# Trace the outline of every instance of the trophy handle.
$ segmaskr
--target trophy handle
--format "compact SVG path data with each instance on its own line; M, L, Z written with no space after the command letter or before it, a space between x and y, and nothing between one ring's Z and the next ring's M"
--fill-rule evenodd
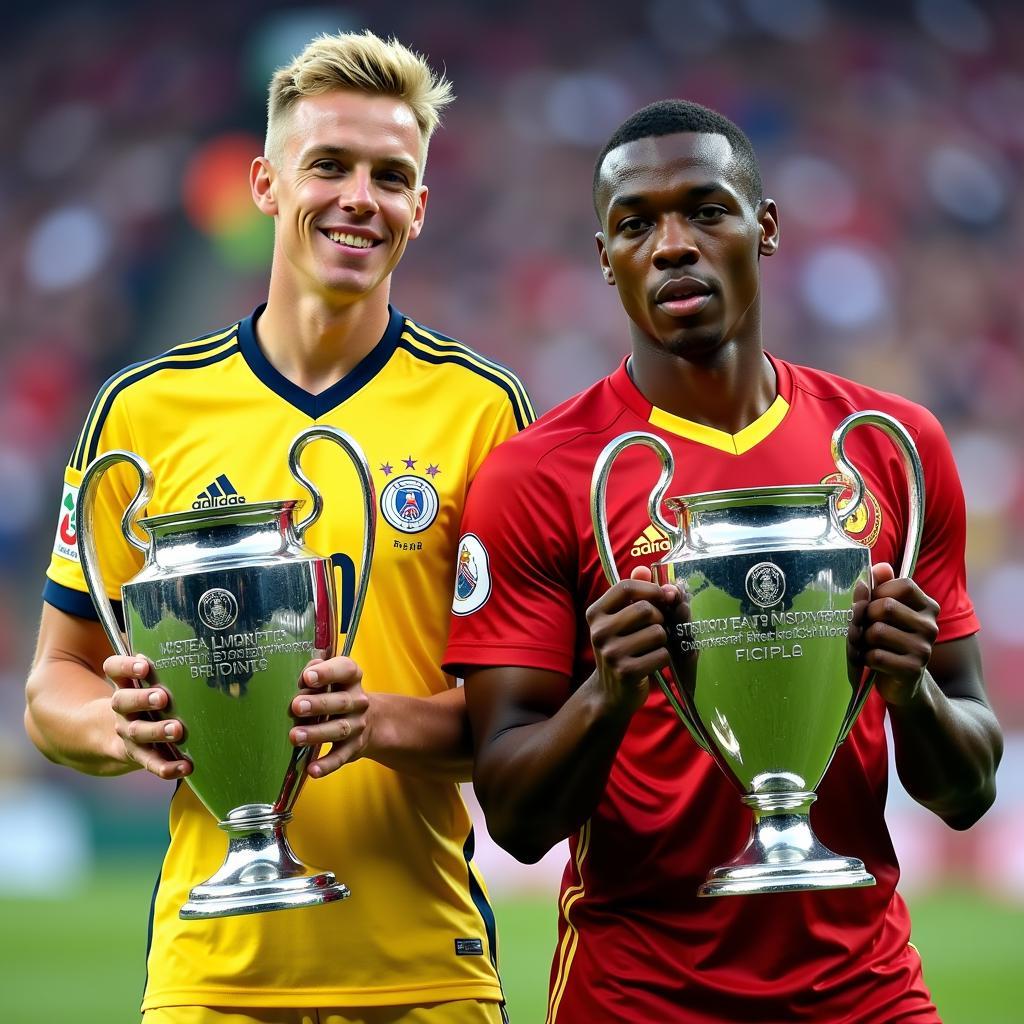
M648 510L651 522L659 527L675 545L679 531L661 512L661 505L674 474L674 458L667 444L657 436L643 431L633 431L621 435L607 444L596 461L591 481L590 502L591 519L599 557L604 573L610 585L616 585L621 579L614 557L607 522L607 485L613 463L624 450L635 445L645 446L657 455L661 465L661 474L648 499ZM656 669L653 674L671 706L700 748L709 751L709 747L697 728L687 708L680 702L662 671Z
M851 430L862 425L877 426L893 440L903 457L908 489L909 520L901 563L897 577L902 578L910 577L915 569L922 539L925 504L924 473L920 457L911 435L900 421L884 412L868 410L851 414L838 425L832 436L831 447L833 459L838 469L853 481L851 497L844 511L837 508L837 498L833 497L832 507L842 525L853 514L863 498L864 482L861 473L846 459L845 448L846 439ZM847 717L838 741L844 741L853 726L872 688L875 673L871 673L864 681Z
M323 509L323 495L300 467L301 454L311 441L321 438L331 440L343 448L353 464L360 479L363 501L364 525L359 581L354 597L352 611L341 654L347 657L352 649L368 588L370 567L374 550L376 523L375 511L376 495L368 463L362 449L352 437L339 429L324 424L303 429L294 439L289 450L289 467L294 478L303 485L312 497L313 506L309 515L296 525L296 533L301 542L306 531L319 519Z
M96 458L88 467L84 473L76 504L76 519L80 558L88 590L113 650L121 656L130 657L132 653L125 642L104 585L94 540L95 499L99 480L114 464L128 462L138 473L140 480L135 496L124 512L121 523L122 534L131 545L145 553L149 552L149 545L137 537L133 528L135 517L146 507L152 496L154 480L152 470L146 461L134 453L123 450L113 450Z

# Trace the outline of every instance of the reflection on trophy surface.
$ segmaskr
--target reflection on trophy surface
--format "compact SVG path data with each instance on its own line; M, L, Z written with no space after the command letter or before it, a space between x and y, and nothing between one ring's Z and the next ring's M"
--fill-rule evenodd
M228 835L226 862L210 879L194 887L179 916L186 919L220 917L328 903L350 895L331 871L308 868L293 854L284 831L315 748L291 746L289 705L306 664L313 658L333 658L339 633L332 563L306 548L302 537L322 513L322 496L298 465L303 449L319 437L338 443L351 458L361 482L364 535L360 578L342 654L351 651L367 587L374 537L375 492L364 455L352 438L335 428L318 426L303 430L292 443L288 456L292 475L312 494L313 510L303 521L294 521L302 501L268 501L166 514L135 520L152 496L153 478L149 466L135 453L116 451L99 456L85 472L77 503L82 564L92 598L115 652L145 655L151 666L145 685L161 685L171 696L165 717L180 719L185 732L175 754L191 759L194 771L185 779ZM121 588L127 643L121 634L99 572L93 528L97 483L110 466L127 461L139 474L140 486L121 523L126 541L146 553L144 568ZM135 523L148 535L145 541L136 536Z
M924 510L923 471L911 437L897 420L880 412L858 412L846 418L832 435L832 455L840 472L853 486L853 495L841 510L837 504L845 483L751 488L669 498L679 524L669 524L659 509L675 472L672 454L662 439L642 431L625 434L608 443L594 467L590 510L602 565L610 583L619 581L607 527L606 492L612 464L621 452L636 443L652 449L662 462L662 474L647 503L651 518L670 538L671 548L652 568L654 582L677 584L684 598L666 625L672 677L657 672L657 679L675 712L698 744L713 757L755 815L749 843L733 861L712 870L698 893L704 896L861 887L876 882L858 858L833 854L814 836L809 817L816 790L839 744L849 733L869 693L872 679L848 658L848 632L855 604L870 595L870 551L847 535L842 524L857 508L864 486L859 471L846 460L843 443L850 430L864 424L879 427L895 441L903 456L908 480L910 519L900 576L911 575L919 547Z

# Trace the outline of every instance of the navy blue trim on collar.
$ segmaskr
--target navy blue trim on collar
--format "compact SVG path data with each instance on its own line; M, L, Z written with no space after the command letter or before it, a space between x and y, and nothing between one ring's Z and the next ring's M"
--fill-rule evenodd
M241 353L257 378L276 394L314 420L325 415L348 399L373 379L387 363L396 349L402 330L405 318L399 311L389 305L389 323L380 341L352 370L336 383L318 395L311 394L287 379L270 363L257 342L254 324L267 306L264 302L248 317L240 321L238 334Z

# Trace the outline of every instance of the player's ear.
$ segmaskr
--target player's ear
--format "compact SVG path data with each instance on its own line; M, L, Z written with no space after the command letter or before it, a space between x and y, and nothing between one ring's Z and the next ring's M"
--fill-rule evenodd
M758 207L758 217L760 238L758 251L759 255L772 256L778 249L780 233L778 212L775 200L763 199Z
M608 285L615 285L614 274L609 261L607 253L606 239L603 231L600 231L595 234L595 240L597 244L599 256L599 260L603 277Z
M278 212L275 190L276 176L273 166L265 156L259 156L254 159L250 168L250 186L254 203L261 212L269 216L275 216Z
M425 213L429 192L427 186L421 184L417 191L416 206L412 223L410 228L409 237L410 240L418 237L422 230L425 217Z

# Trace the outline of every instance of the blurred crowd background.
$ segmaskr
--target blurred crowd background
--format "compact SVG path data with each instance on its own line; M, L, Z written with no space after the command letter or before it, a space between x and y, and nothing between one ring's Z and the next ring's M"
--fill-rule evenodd
M969 504L969 584L981 617L987 680L1009 740L998 805L973 832L955 836L893 789L891 815L909 886L958 874L1024 900L1024 628L1024 13L1021 5L973 0L641 0L628 4L540 0L494 6L449 0L414 5L355 3L316 7L253 0L207 4L184 0L173 5L39 4L8 13L0 46L0 127L6 156L0 167L0 805L0 884L23 889L115 850L161 842L167 791L141 774L115 782L88 779L46 764L22 734L22 685L32 651L44 574L57 522L62 469L95 391L113 370L240 318L264 298L272 228L248 200L247 167L261 149L266 79L316 32L370 28L422 50L453 79L458 98L430 149L428 226L397 272L392 298L399 308L519 370L542 411L615 367L628 346L623 316L597 269L590 187L593 158L617 123L645 102L668 96L691 98L726 113L750 133L781 215L782 250L764 266L766 338L771 352L915 398L939 415L952 441ZM491 885L540 878L495 861Z

